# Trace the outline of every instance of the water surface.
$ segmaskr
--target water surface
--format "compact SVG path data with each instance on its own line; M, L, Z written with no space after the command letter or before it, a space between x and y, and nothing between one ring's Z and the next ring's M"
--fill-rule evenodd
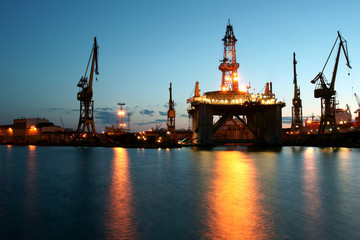
M360 173L359 149L334 148L293 148L285 147L279 150L253 151L241 147L217 148L210 150L194 150L189 148L175 149L78 148L66 147L0 146L0 239L360 239L359 225L360 221Z

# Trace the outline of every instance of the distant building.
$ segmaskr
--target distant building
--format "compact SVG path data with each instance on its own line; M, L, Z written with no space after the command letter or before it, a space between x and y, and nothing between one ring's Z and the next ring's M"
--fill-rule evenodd
M0 142L3 143L28 144L33 144L37 143L41 141L53 142L57 138L60 140L65 138L64 134L58 134L60 133L64 133L64 128L55 125L47 119L43 118L22 118L13 120L13 125L6 125L0 126Z

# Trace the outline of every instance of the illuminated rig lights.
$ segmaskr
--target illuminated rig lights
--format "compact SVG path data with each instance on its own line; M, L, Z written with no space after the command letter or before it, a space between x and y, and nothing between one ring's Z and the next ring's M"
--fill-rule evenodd
M273 105L281 103L282 102L278 102L274 95L254 94L224 94L222 93L218 94L211 92L213 93L206 93L202 96L196 97L191 98L189 102L196 103L210 104L227 105L245 105L251 103L255 103L261 105Z

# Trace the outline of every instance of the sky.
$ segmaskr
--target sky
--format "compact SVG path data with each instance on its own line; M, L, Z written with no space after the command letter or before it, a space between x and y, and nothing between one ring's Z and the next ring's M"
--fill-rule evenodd
M254 93L262 92L267 81L271 82L277 99L286 103L282 111L284 127L291 121L291 109L293 94L293 52L297 52L297 77L302 99L304 116L320 116L320 100L313 97L315 85L309 83L322 69L339 32L347 40L351 69L346 68L344 55L341 53L335 87L340 108L344 108L348 104L353 112L359 107L353 93L360 95L360 34L358 26L360 22L360 1L352 0L336 1L332 0L274 1L259 0L197 1L146 0L130 1L96 1L2 0L0 4L0 45L1 49L0 60L0 125L12 124L13 119L22 118L44 117L61 127L61 117L65 128L77 128L80 104L76 97L79 90L76 85L85 72L95 35L99 46L99 74L93 84L96 131L103 131L105 126L116 124L120 117L116 113L119 109L118 103L125 103L125 110L131 113L130 131L141 131L158 126L166 128L166 124L169 96L169 84L172 83L176 114L176 128L188 129L189 125L186 100L192 96L196 81L200 84L201 93L220 90L221 74L218 68L223 55L223 43L221 39L225 36L226 25L230 19L237 41L236 49L240 84L250 84ZM323 73L331 80L334 63L334 53Z

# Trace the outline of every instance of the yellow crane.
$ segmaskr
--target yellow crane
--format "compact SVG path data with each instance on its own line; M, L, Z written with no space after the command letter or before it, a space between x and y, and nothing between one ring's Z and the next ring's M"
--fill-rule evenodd
M174 102L172 98L172 84L170 81L170 86L169 90L170 94L169 103L169 107L167 121L167 130L168 134L174 134L175 132L175 113Z

